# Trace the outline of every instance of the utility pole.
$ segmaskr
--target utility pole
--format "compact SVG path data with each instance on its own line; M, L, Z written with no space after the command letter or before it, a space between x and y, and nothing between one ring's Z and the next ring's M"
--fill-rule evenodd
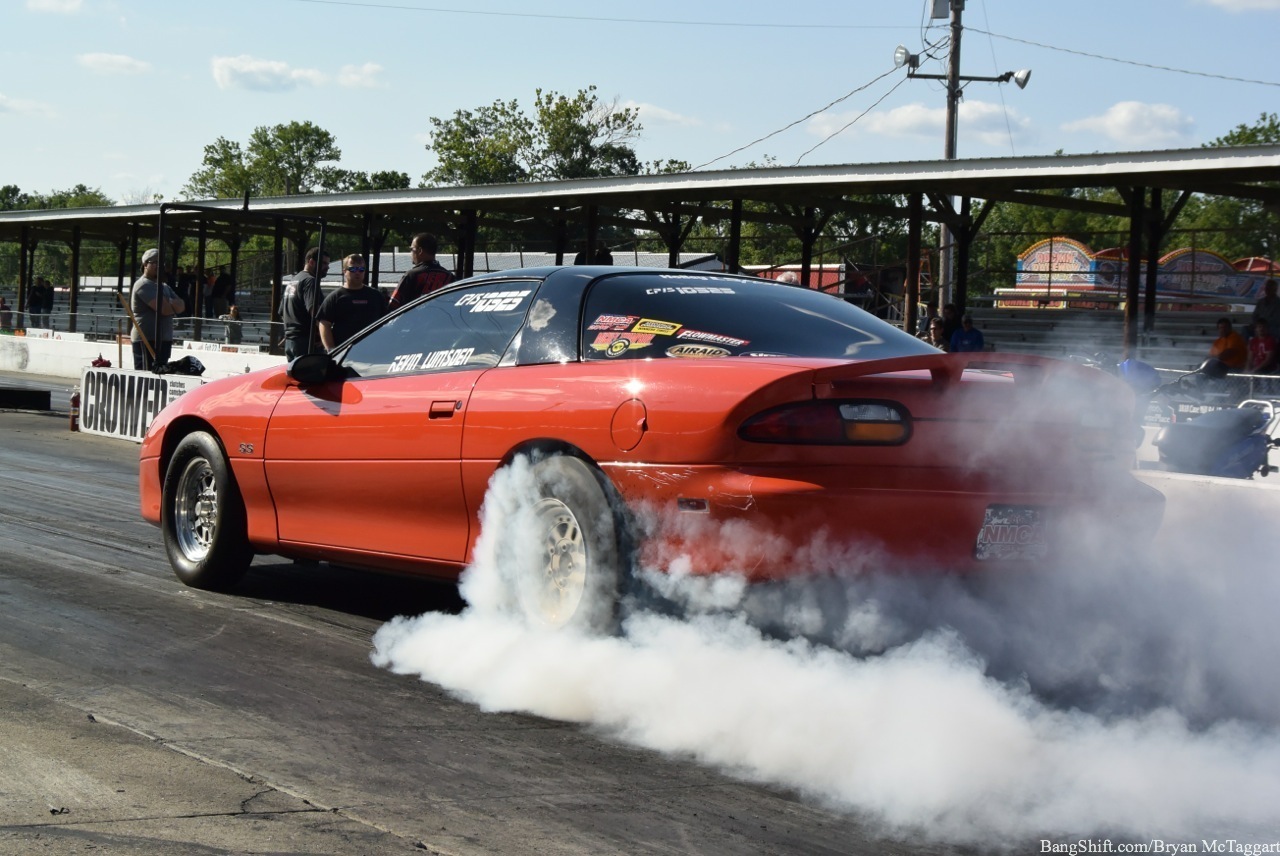
M950 38L946 84L947 96L946 121L946 137L944 147L944 158L951 161L957 159L958 137L958 107L961 96L960 73L960 54L964 0L950 0ZM954 282L953 232L944 222L940 227L938 308L952 301ZM954 210L954 200L948 196L948 200ZM935 16L939 4L935 3Z
M946 75L918 73L920 55L912 54L902 45L897 46L894 55L895 64L899 67L906 66L909 77L944 81L947 95L944 158L951 161L957 159L958 127L958 109L965 83L976 81L1003 83L1013 81L1020 89L1025 87L1031 74L1030 70L1010 71L998 76L964 76L960 74L962 22L965 0L933 0L931 19L950 18L950 35L947 71ZM954 234L944 222L940 227L938 303L952 302L956 279ZM948 197L951 209L955 209L954 200Z

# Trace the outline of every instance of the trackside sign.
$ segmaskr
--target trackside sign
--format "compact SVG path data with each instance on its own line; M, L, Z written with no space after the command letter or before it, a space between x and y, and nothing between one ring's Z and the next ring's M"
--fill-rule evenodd
M80 430L89 433L141 442L150 423L163 408L186 392L203 384L202 378L185 375L158 375L153 373L109 368L85 368L81 379Z

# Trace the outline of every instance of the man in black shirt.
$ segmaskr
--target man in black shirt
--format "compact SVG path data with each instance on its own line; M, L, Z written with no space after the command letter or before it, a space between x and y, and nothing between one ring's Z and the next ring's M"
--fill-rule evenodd
M438 242L436 236L429 233L420 233L413 237L411 243L411 258L414 263L401 279L390 299L389 308L395 309L425 294L449 284L454 281L453 275L436 261Z
M325 297L316 315L321 341L326 349L332 350L385 314L388 303L386 296L380 290L365 285L366 264L363 255L353 254L343 260L344 283L342 288L333 291Z
M291 361L298 356L307 353L309 347L316 352L321 349L319 337L312 334L315 326L314 316L323 298L319 280L328 272L329 256L321 253L319 247L313 247L306 252L304 269L295 276L294 280L286 285L282 305L282 317L284 324L285 350L286 358Z

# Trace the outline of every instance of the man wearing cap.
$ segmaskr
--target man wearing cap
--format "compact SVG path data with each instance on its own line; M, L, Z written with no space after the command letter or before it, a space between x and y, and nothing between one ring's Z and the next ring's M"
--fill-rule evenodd
M167 285L160 285L158 278L159 249L150 248L142 256L143 274L134 284L131 293L131 308L135 322L132 329L131 338L135 370L153 370L155 366L167 364L171 354L173 339L173 316L185 311L185 302Z

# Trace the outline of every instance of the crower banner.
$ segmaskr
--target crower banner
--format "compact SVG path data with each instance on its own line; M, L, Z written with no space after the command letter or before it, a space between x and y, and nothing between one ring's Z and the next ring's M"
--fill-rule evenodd
M205 382L199 377L184 375L165 375L111 368L86 368L82 374L80 387L81 397L79 424L82 432L141 442L150 423L163 408L186 392Z

